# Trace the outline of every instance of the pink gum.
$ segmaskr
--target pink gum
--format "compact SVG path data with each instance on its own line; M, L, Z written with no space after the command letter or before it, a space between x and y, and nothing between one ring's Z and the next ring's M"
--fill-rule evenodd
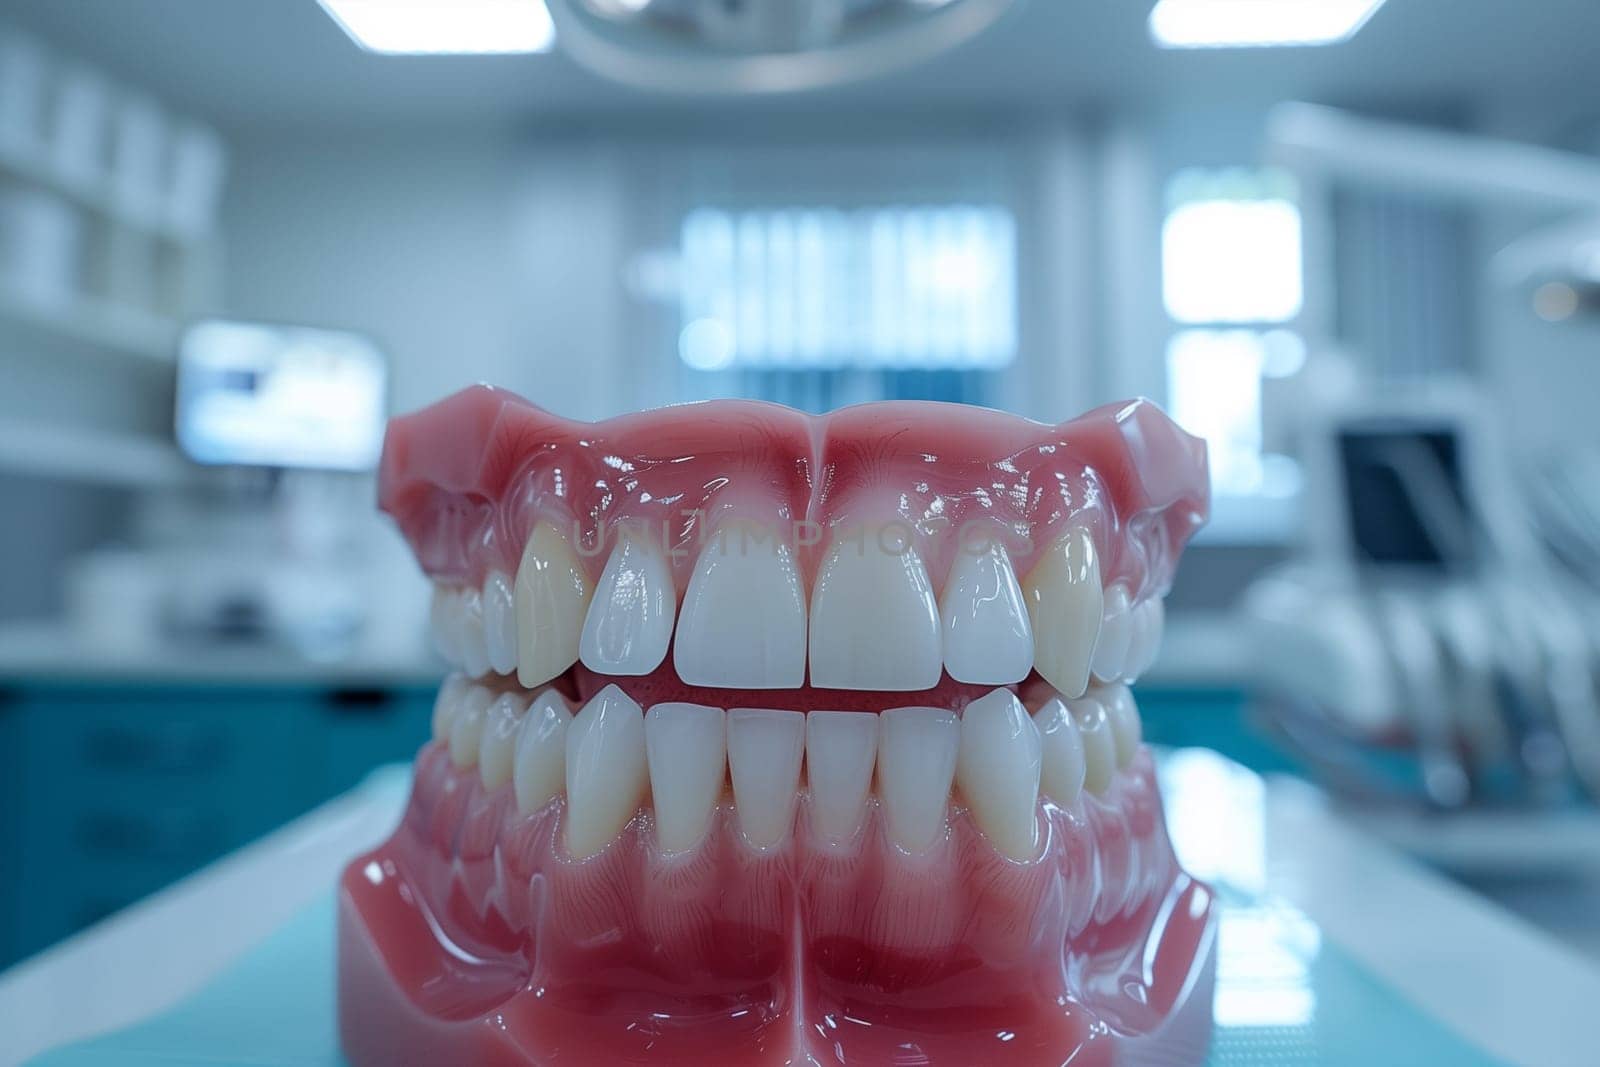
M911 530L937 588L959 547L955 532L972 523L1004 532L1021 574L1069 523L1090 528L1101 550L1103 581L1124 580L1138 596L1165 590L1183 545L1206 517L1209 503L1204 443L1182 432L1148 400L1109 405L1054 428L986 409L918 402L871 403L816 417L775 405L746 401L720 401L662 409L591 424L560 419L509 393L479 385L391 423L380 470L380 502L397 520L426 571L440 580L479 582L490 567L514 571L521 545L537 519L550 519L576 539L590 571L597 574L616 527L631 522L666 542L682 590L702 539L731 517L748 520L788 537L822 540L798 551L804 578L813 578L831 529L844 534L854 523L898 521Z
M394 839L346 873L345 907L360 909L366 942L341 947L342 966L370 968L361 978L342 977L343 999L395 982L411 1002L408 1010L432 1029L489 1018L528 1057L504 1062L630 1062L656 1049L690 1058L716 1048L715 1063L781 1063L776 1050L802 1039L821 1062L878 1063L907 1039L942 1052L929 1063L1004 1062L1058 1064L1108 1026L1128 1034L1156 1030L1191 985L1209 930L1209 894L1179 872L1169 847L1147 756L1120 776L1106 799L1087 797L1074 812L1042 806L1046 840L1039 860L1017 864L994 853L963 811L956 810L946 840L914 858L888 846L874 811L854 846L835 851L808 841L803 805L790 844L763 854L742 844L733 813L723 808L707 841L689 853L665 856L655 847L648 814L641 814L599 857L575 863L560 846L561 802L519 816L506 788L488 793L433 745L419 757L412 803Z

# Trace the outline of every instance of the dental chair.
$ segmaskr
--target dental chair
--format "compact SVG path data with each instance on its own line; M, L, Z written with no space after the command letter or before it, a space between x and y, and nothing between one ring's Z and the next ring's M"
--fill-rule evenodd
M1582 500L1556 482L1514 478L1480 394L1460 384L1414 393L1404 390L1309 404L1300 425L1307 491L1305 533L1295 562L1258 580L1247 592L1243 607L1269 637L1262 654L1265 722L1277 739L1339 794L1364 801L1395 802L1421 809L1546 809L1600 796L1600 644L1599 566L1586 579L1548 550L1559 513L1564 544L1588 546L1590 563L1600 561L1600 487L1587 480Z

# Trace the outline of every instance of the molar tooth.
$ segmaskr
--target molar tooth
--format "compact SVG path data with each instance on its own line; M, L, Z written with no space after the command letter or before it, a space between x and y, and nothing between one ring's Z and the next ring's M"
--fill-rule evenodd
M554 689L548 689L537 696L522 721L515 748L513 770L513 784L520 812L527 815L541 807L563 789L566 770L566 736L572 717L570 708L562 695Z
M460 703L468 687L468 681L464 675L458 672L453 672L444 680L436 697L431 720L432 737L436 740L447 741L450 735L452 722L458 712Z
M476 765L487 710L494 698L493 694L484 686L472 685L464 693L450 727L450 754L455 767L468 770Z
M459 638L455 625L457 589L435 582L430 609L430 629L433 646L442 658L452 666L458 666L462 663L459 647Z
M741 708L727 712L727 752L735 804L742 833L750 846L763 849L781 842L792 827L801 764L805 743L805 715L796 711Z
M1120 769L1126 769L1131 763L1142 741L1142 725L1134 698L1127 685L1115 684L1104 689L1097 694L1097 699L1105 708L1115 748L1116 765Z
M656 817L657 840L663 850L672 852L690 849L702 839L709 825L724 782L726 761L725 717L722 709L688 703L665 703L652 706L645 716L645 737L652 799Z
M583 663L596 672L613 675L636 676L650 673L664 660L671 638L677 601L671 570L665 555L652 539L635 537L624 533L609 557L598 582L584 623L579 646Z
M580 633L592 592L591 584L572 547L552 524L542 520L535 525L525 546L515 581L514 595L518 646L518 679L525 688L534 688L565 672L578 658Z
M925 567L914 547L907 544L902 551L889 552L870 531L858 542L848 539L835 540L813 587L810 636L810 683L819 688L894 691L919 691L938 685L942 671L939 613Z
M687 684L726 688L797 688L805 681L806 613L799 575L789 548L778 540L775 531L727 525L703 548L689 582L679 619L673 658L678 675Z
M878 748L879 718L875 712L811 711L806 718L806 771L810 796L811 825L820 838L831 843L842 843L854 838L864 816Z
M1152 595L1137 605L1133 610L1130 645L1123 675L1130 681L1135 680L1152 666L1158 654L1164 627L1164 603L1159 596Z
M1094 650L1093 671L1095 677L1104 682L1113 681L1122 676L1127 661L1132 632L1131 604L1128 591L1124 583L1118 582L1108 587L1105 594L1103 620L1098 641Z
M956 775L961 792L982 832L999 853L1020 862L1032 858L1037 848L1036 810L1041 776L1041 735L1018 698L1007 689L996 689L967 705L961 719L960 747Z
M890 841L910 853L920 852L933 845L945 829L947 804L957 764L961 735L960 720L949 710L927 707L906 707L883 711L877 768L879 789Z
M1068 704L1083 745L1085 770L1084 785L1093 795L1103 796L1109 787L1117 766L1116 745L1108 714L1104 706L1098 699L1088 696L1072 700Z
M1076 800L1084 784L1086 772L1085 747L1074 719L1064 701L1058 697L1051 697L1034 713L1033 720L1040 732L1042 745L1042 764L1041 789L1057 806L1066 807Z
M523 715L527 709L527 703L515 693L504 693L493 701L485 713L485 720L481 733L478 761L481 780L486 789L496 789L511 778L517 737Z
M499 674L508 675L516 671L518 654L514 593L512 579L499 570L489 572L485 580L481 597L485 649L489 666Z
M1032 622L1035 644L1035 666L1041 676L1065 696L1075 697L1084 693L1101 620L1103 597L1098 556L1091 534L1083 527L1074 527L1051 545L1028 575L1022 588Z
M1002 685L1022 681L1032 669L1034 656L1033 630L1025 602L1005 546L996 537L984 546L960 546L940 600L945 666L950 676L958 681L975 684Z
M566 845L573 858L584 859L599 853L629 822L645 799L648 787L645 732L642 709L616 685L608 685L580 711L567 728L565 765L568 802L566 824Z
M453 616L461 664L468 677L481 677L488 672L489 664L485 640L484 619L480 589L468 587L457 594Z

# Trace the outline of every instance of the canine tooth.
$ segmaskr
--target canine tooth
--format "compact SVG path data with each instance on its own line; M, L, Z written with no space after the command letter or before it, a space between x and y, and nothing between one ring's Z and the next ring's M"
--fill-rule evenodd
M688 703L661 703L650 708L645 717L646 748L658 843L665 851L681 851L692 847L700 841L707 829L724 782L726 761L725 717L722 709Z
M466 690L450 728L450 750L452 761L458 768L467 769L475 766L478 758L482 732L488 707L494 698L492 693L483 686L473 685Z
M432 737L436 740L447 740L450 735L452 722L458 711L461 699L465 694L469 683L464 675L458 672L453 672L445 678L436 697L431 720Z
M931 846L945 830L946 809L957 764L961 735L960 720L949 710L927 707L904 707L882 713L877 772L889 839L907 852L917 853Z
M1105 708L1114 744L1117 768L1124 769L1131 763L1142 740L1142 725L1133 695L1126 685L1116 683L1098 693L1098 700Z
M516 578L514 591L518 652L518 679L525 688L535 688L567 670L578 658L580 633L593 589L572 547L551 523L541 521L535 525L525 546Z
M1052 544L1031 571L1022 587L1033 627L1035 646L1035 666L1041 676L1066 697L1075 697L1084 693L1101 620L1103 596L1098 556L1091 534L1083 527L1075 527Z
M591 669L603 674L633 676L648 674L663 662L672 636L676 597L671 569L661 549L650 539L624 535L610 554L598 583L583 626L579 647L582 661Z
M939 614L925 566L912 545L898 552L888 552L875 536L864 536L860 542L835 541L813 586L810 635L810 684L821 688L917 692L938 685L942 670Z
M865 813L878 747L879 717L875 712L811 711L806 718L806 772L809 790L812 828L823 840L844 843L854 837Z
M497 674L508 675L516 671L518 653L514 595L512 579L500 571L492 571L486 577L481 596L485 651L489 665Z
M688 585L678 623L673 662L680 677L687 684L726 688L793 688L801 686L805 677L806 613L800 578L789 548L771 532L730 526L720 531L702 550Z
M1033 720L1041 735L1042 759L1041 789L1057 806L1067 806L1075 801L1084 784L1086 771L1084 742L1065 702L1060 697L1051 697L1034 713Z
M1083 697L1070 701L1068 705L1082 741L1085 767L1084 784L1088 791L1098 796L1104 795L1110 784L1117 765L1115 740L1107 711L1097 698Z
M461 662L458 636L454 622L456 608L457 590L442 584L435 583L430 608L430 627L432 642L439 655L452 666L459 666Z
M486 712L480 740L478 763L481 780L486 789L496 789L511 778L517 737L523 715L527 709L527 703L514 693L505 693L495 699Z
M961 546L939 602L945 667L952 678L965 683L1001 685L1020 681L1031 672L1034 658L1033 630L1025 602L1005 546L996 538L977 552Z
M727 750L735 805L742 833L751 847L764 848L780 843L791 829L805 739L805 716L795 711L741 708L727 712Z
M1132 632L1124 673L1129 681L1135 680L1152 666L1158 654L1164 626L1164 604L1159 596L1151 596L1134 607L1132 617Z
M559 692L549 689L538 695L523 719L516 743L513 768L513 784L520 812L527 815L541 807L563 789L566 771L566 736L572 717L570 708Z
M1013 860L1030 860L1037 847L1036 809L1040 784L1042 758L1040 733L1020 701L1008 690L1001 687L966 705L961 720L960 746L956 774L957 783L980 829L997 850Z
M1099 639L1095 646L1092 668L1095 677L1102 681L1113 681L1122 676L1127 661L1132 632L1132 619L1130 597L1125 585L1119 582L1113 584L1105 591L1104 612Z
M470 587L460 591L456 599L453 617L461 664L465 672L471 677L481 677L488 672L489 664L485 641L484 619L480 589Z
M567 729L565 770L568 802L566 825L567 849L575 858L585 859L598 853L623 830L645 799L648 787L645 732L642 709L617 686L609 684L578 713Z

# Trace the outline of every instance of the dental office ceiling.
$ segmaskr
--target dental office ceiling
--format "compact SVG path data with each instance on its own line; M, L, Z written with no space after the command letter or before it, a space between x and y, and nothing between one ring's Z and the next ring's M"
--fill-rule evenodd
M1160 51L1148 40L1146 0L1030 0L978 41L904 74L761 105L766 110L870 105L888 112L922 111L936 105L960 111L1007 103L1078 108L1113 103L1223 104L1285 98L1310 99L1359 107L1365 101L1582 100L1600 96L1600 64L1594 61L1595 40L1600 40L1600 5L1591 0L1545 0L1519 5L1497 0L1390 0L1354 40L1334 47L1254 50L1219 63L1216 53ZM361 53L313 0L72 0L7 0L8 17L116 73L136 72L149 90L175 105L227 125L499 123L738 107L621 87L587 72L559 53L492 57L387 57Z

